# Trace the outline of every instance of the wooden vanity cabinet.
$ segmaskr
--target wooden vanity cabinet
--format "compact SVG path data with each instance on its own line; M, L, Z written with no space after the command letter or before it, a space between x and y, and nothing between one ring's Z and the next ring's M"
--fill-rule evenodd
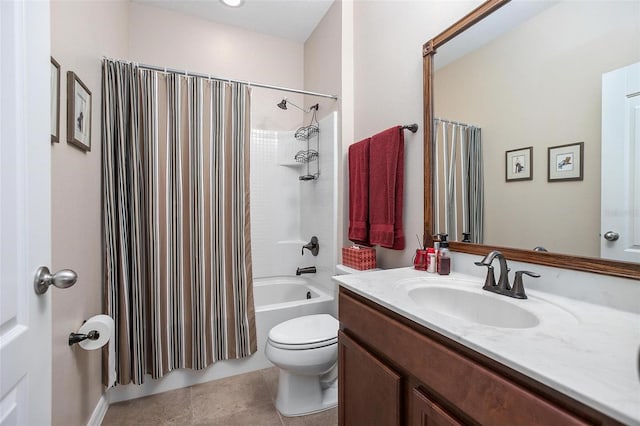
M424 426L448 426L468 424L489 425L556 425L621 424L607 416L458 343L403 317L348 290L340 287L339 302L339 424L343 426L409 425Z

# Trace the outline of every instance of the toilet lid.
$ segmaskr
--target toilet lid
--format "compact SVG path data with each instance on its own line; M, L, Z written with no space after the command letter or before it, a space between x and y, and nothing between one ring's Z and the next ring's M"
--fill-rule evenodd
M323 346L332 343L336 341L339 327L339 323L333 316L326 314L318 314L295 318L284 322L277 325L270 330L268 337L271 342L282 345L304 345L307 349L310 344Z

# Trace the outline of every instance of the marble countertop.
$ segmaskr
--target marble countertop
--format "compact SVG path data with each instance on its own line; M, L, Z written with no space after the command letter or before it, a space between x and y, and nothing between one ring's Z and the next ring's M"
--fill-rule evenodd
M459 273L443 276L417 271L412 268L394 269L333 277L342 286L415 322L452 339L563 393L626 424L640 425L640 375L639 368L640 334L640 315L541 291L527 290L528 300L518 300L481 290L483 279ZM540 320L540 324L531 328L508 328L488 326L446 315L421 307L409 297L408 290L417 286L435 286L449 286L497 298L517 305L535 314Z

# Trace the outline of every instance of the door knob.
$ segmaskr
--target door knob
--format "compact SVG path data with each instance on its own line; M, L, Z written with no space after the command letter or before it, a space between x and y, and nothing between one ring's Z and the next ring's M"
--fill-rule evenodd
M50 285L54 285L55 287L64 289L70 287L76 283L77 279L77 275L75 271L68 269L64 269L51 274L49 269L45 266L40 266L37 271L34 280L34 288L37 295L46 293Z
M619 239L619 235L617 232L611 231L609 231L604 234L604 238L608 241L612 241L611 242L615 241Z

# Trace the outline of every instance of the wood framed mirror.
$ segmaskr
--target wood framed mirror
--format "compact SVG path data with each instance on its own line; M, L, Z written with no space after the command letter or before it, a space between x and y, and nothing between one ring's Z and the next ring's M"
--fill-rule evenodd
M434 61L439 49L466 32L473 33L474 27L495 13L513 6L509 0L488 0L441 33L423 45L424 125L424 238L427 243L433 244L433 235L441 232L440 220L433 217L441 212L434 207L435 193L434 185L437 180L438 167L435 161L435 156L438 152L435 144L438 131L434 122L437 113L434 109L434 84L435 74ZM548 252L535 251L531 248L515 248L510 244L484 244L455 241L455 237L450 244L450 249L454 251L480 255L484 255L491 250L500 250L508 259L549 266L634 279L640 280L640 263L633 261L610 260L589 255L571 253L560 250L553 252L554 247ZM599 194L600 176L600 140L592 142L588 141L584 144L591 149L586 155L586 160L593 159L595 152L598 157L597 174L587 172L585 182L581 181L577 185L598 186ZM532 185L531 181L536 181L538 185L546 184L555 189L577 182L552 183L547 181L546 173L536 173L534 169L534 179L508 183L513 189L518 185ZM537 156L536 166L545 168L553 165L551 159L546 160L547 150L536 146L532 155ZM597 229L588 230L591 239L598 238L594 243L599 246L602 232L598 223ZM544 39L548 43L558 45L563 42L551 35L538 33L539 39ZM511 149L524 148L528 144L515 140ZM500 171L504 185L504 175L505 159L503 150ZM563 145L550 139L545 141L546 146ZM601 51L592 48L589 55L600 56ZM640 46L640 40L632 40L632 48ZM509 203L503 200L503 209L509 209ZM570 191L578 187L565 187ZM569 140L569 142L583 142L578 140ZM491 78L490 74L481 78ZM538 245L545 246L543 240ZM608 45L609 50L615 48ZM638 222L637 216L634 220Z

